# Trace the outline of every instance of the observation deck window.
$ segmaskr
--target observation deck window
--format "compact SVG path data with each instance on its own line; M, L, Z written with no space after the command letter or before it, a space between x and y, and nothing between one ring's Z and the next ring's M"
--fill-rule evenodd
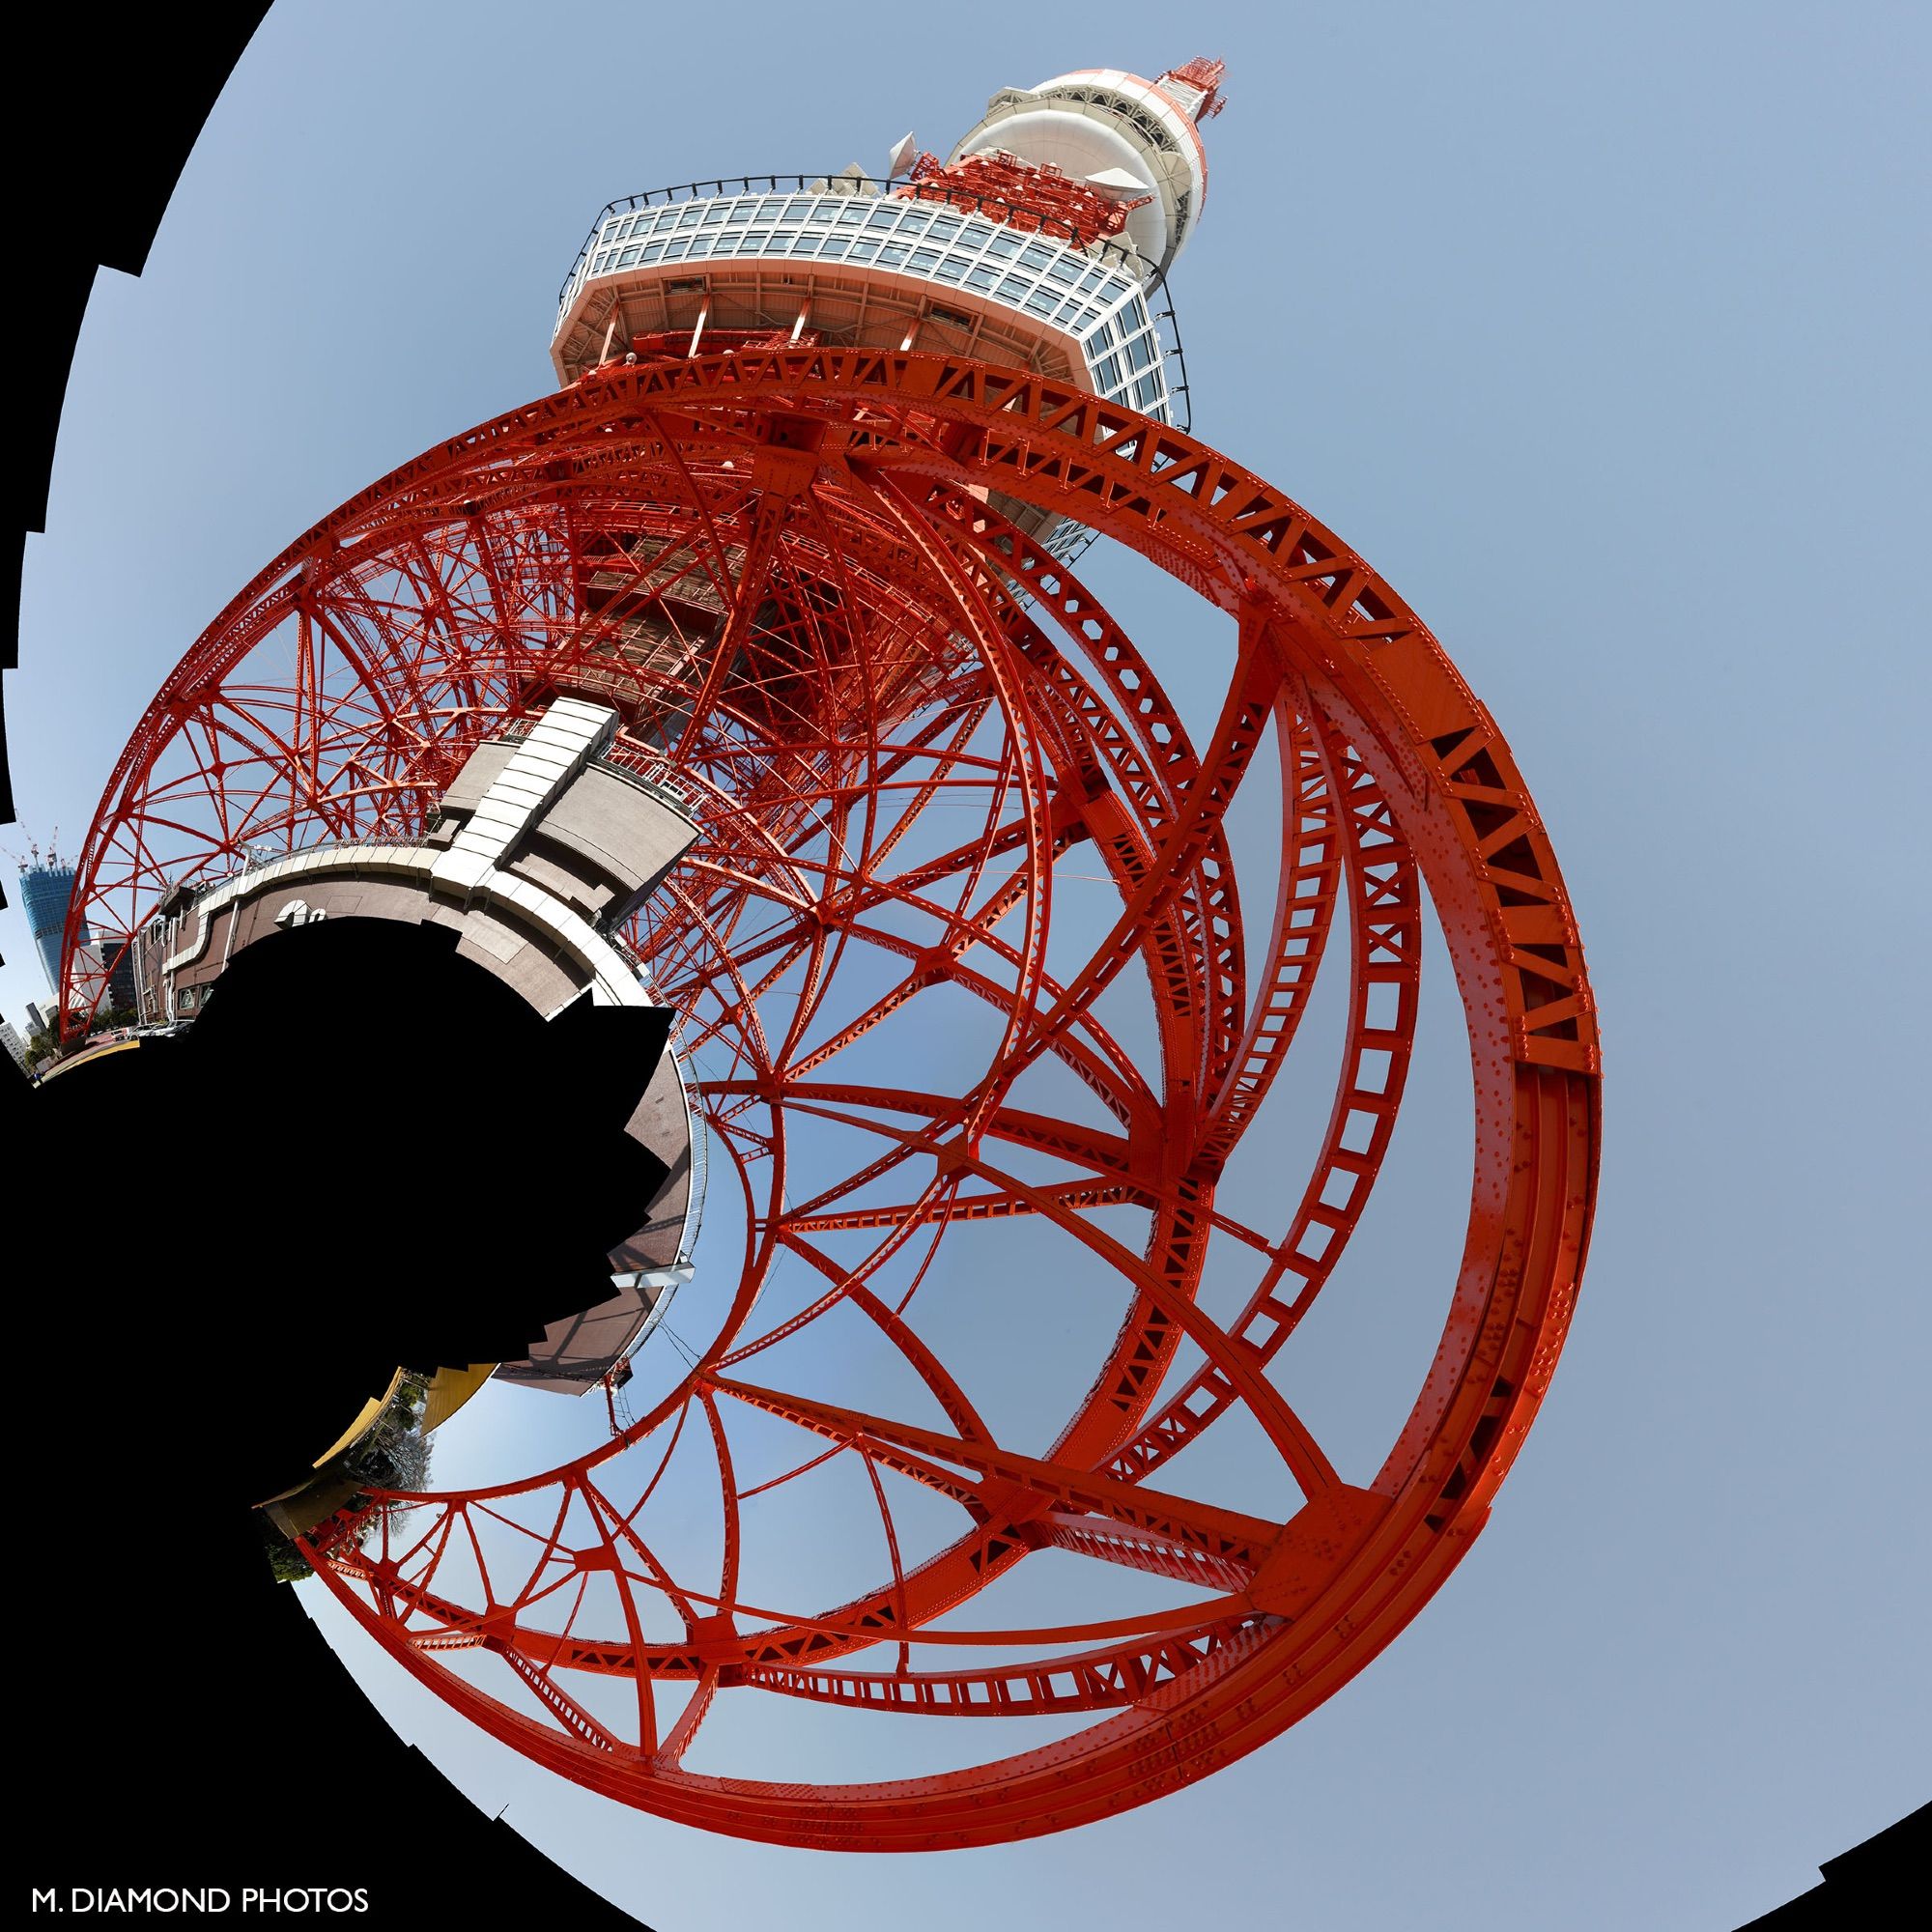
M1173 403L1163 363L1166 322L1153 319L1144 283L1124 251L1088 252L1046 233L1010 226L969 209L891 194L846 195L802 185L788 189L702 192L604 216L566 291L566 309L586 277L662 264L781 258L870 265L939 287L965 286L990 301L1075 336L1099 393L1159 412Z

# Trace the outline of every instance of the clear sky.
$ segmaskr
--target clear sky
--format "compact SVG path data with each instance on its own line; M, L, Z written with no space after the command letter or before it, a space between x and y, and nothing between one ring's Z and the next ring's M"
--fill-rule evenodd
M732 1845L628 1814L524 1768L352 1641L371 1693L468 1789L665 1932L760 1922L828 1928L868 1914L920 1926L1194 1923L1723 1931L1811 1883L1817 1864L1921 1803L1932 1786L1925 1439L1925 681L1927 16L1913 5L1361 5L1341 9L1038 5L1017 12L799 10L748 0L727 10L278 0L206 128L139 280L103 275L75 355L44 536L28 542L21 668L8 686L15 787L28 825L72 848L121 743L174 658L264 559L343 497L433 441L546 389L554 294L589 218L611 194L749 169L875 168L907 126L943 149L995 89L1094 64L1153 71L1202 51L1227 58L1231 105L1208 130L1213 180L1203 228L1174 275L1199 432L1285 486L1378 565L1430 622L1509 735L1565 864L1604 1013L1606 1122L1600 1222L1580 1310L1550 1397L1474 1554L1381 1661L1284 1740L1167 1802L1077 1833L999 1851L873 1861ZM1452 1009L1439 1003L1390 1215L1361 1256L1361 1279L1451 1264L1466 1151ZM1132 575L1097 576L1146 640L1184 659L1182 605ZM44 994L16 905L0 918L0 1010Z

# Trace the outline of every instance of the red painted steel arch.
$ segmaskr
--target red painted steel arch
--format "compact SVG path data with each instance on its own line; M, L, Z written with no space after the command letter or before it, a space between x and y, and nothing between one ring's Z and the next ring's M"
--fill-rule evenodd
M805 349L609 369L425 454L317 525L242 591L167 680L121 759L80 857L74 907L99 935L132 934L172 884L223 877L254 852L415 830L471 744L560 690L600 697L624 713L616 756L687 791L705 832L628 936L697 1048L716 1169L742 1192L746 1248L727 1314L674 1390L606 1445L521 1481L425 1498L398 1532L339 1520L305 1546L334 1591L390 1654L493 1735L603 1794L708 1830L822 1848L901 1850L987 1843L1078 1825L1193 1780L1278 1734L1361 1668L1419 1609L1473 1538L1548 1387L1582 1269L1596 1179L1599 1068L1594 1008L1556 860L1501 735L1430 634L1365 563L1273 487L1185 435L1072 388L961 358ZM1389 1144L1415 1030L1426 882L1469 1022L1477 1126L1470 1223L1434 1364L1378 1472L1347 1482L1268 1374L1349 1244ZM949 1226L1023 1216L1057 1231L1120 1282L1121 1323L1049 1440L1003 1443L908 1308ZM1097 1719L1069 1737L895 1782L787 1784L685 1767L719 1697L794 1698L879 1716ZM1122 627L1014 518L1068 516L1141 554L1236 621L1225 700L1198 745ZM1341 908L1351 990L1340 1081L1315 1167L1272 1236L1216 1208L1221 1169L1268 1102ZM882 1529L881 1574L835 1605L762 1603L740 1588L745 1501L831 1463L863 1470ZM1163 1610L1023 1629L962 1629L950 1613L1044 1550L1151 1575L1196 1596ZM943 1427L857 1410L760 1369L835 1308L861 1316L930 1396ZM896 1040L941 987L989 1013L998 1041L956 1093L883 1083L839 1061L873 1035ZM1278 1457L1282 1509L1261 1518L1148 1480L1236 1406ZM701 1576L654 1551L648 1501L673 1455L715 1466L720 1559ZM1259 760L1278 773L1283 838L1262 914L1246 922L1226 817ZM1071 959L1052 908L1070 853L1100 869L1116 904ZM883 1477L936 1492L958 1514L950 1539L906 1548ZM1106 1128L1022 1103L1027 1070L1050 1057L1097 1101ZM1260 1282L1224 1323L1199 1293L1217 1241L1260 1256ZM810 1440L794 1466L754 1483L735 1433L761 1415ZM753 1315L781 1256L818 1277L812 1297L767 1328ZM1101 997L1144 985L1152 1051L1118 1037ZM868 1151L793 1199L803 1151L849 1143ZM1145 1219L1138 1246L1101 1223L1120 1208ZM617 1613L578 1627L592 1578Z

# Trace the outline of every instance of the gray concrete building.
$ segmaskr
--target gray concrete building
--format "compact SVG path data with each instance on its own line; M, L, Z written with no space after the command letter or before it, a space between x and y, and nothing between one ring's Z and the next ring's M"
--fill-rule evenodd
M327 844L258 865L200 893L175 892L135 940L134 967L141 1019L148 1026L193 1020L233 957L268 933L323 920L375 918L446 925L458 933L457 952L484 967L547 1018L585 994L597 1005L652 1006L635 961L611 935L675 866L699 832L686 803L673 792L608 760L618 715L607 707L563 697L531 722L479 744L450 784L420 841ZM693 1149L697 1127L675 1052L665 1053L626 1128L669 1170L643 1224L611 1253L611 1297L553 1324L527 1358L497 1366L498 1378L560 1392L582 1393L628 1358L690 1271L689 1251L701 1203L702 1156ZM382 989L355 988L345 997L367 1000Z

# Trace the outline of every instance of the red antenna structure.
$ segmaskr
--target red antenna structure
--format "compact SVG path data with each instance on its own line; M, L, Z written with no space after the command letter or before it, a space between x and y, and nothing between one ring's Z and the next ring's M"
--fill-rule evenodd
M622 935L683 1029L715 1201L676 1337L648 1342L607 1433L556 1466L412 1498L371 1495L308 1532L303 1551L375 1642L491 1735L604 1796L704 1829L799 1846L899 1851L984 1844L1077 1826L1176 1789L1275 1738L1378 1655L1466 1552L1547 1390L1578 1288L1598 1170L1596 1014L1558 862L1499 728L1396 590L1295 500L1190 434L1163 277L1199 217L1220 64L1196 62L1153 82L1101 69L998 95L975 133L910 185L765 176L632 197L601 215L564 288L553 351L562 386L407 464L316 525L247 584L167 677L114 771L79 859L73 919L133 944L158 909L270 852L416 838L474 746L563 696L619 713L610 757L688 800L699 838ZM1427 892L1466 1012L1476 1102L1472 1207L1461 1258L1444 1257L1433 1357L1375 1453L1342 1452L1290 1397L1298 1336L1322 1296L1352 1293L1345 1265L1389 1151L1417 1025ZM1094 539L1142 557L1194 596L1218 698L1193 723L1075 560ZM1307 1171L1274 1176L1268 1115L1322 970L1347 983L1338 1074ZM1021 1285L1041 1337L1076 1292L1105 1304L1079 1368L1056 1382L1024 1324L977 1334L974 1295L1048 1247L1063 1259ZM1233 1191L1229 1164L1259 1148L1268 1184ZM1069 205L1122 211L1111 237Z
M1090 182L1071 180L1052 164L1030 164L1008 153L970 154L948 165L929 153L920 154L912 168L910 185L895 191L920 199L944 201L1019 230L1065 239L1079 246L1119 236L1132 211L1151 205L1151 194L1111 197Z

